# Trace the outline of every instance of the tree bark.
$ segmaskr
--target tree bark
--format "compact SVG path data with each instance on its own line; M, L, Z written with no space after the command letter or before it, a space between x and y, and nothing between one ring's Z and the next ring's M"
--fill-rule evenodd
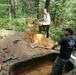
M45 7L47 10L48 11L49 11L50 1L51 0L46 0Z
M39 0L37 0L37 19L39 19Z
M35 9L37 16L36 14L38 20L39 18L39 0L35 0L35 8L37 9Z
M14 18L16 18L16 13L15 4L15 0L14 1L14 9L13 13L14 11L13 15L14 13Z
M22 12L24 12L26 5L25 7L25 2L26 1L22 0L21 4L22 2Z
M8 7L8 12L9 18L11 21L11 7L12 6ZM10 0L7 0L7 4L10 4L11 6L11 4Z

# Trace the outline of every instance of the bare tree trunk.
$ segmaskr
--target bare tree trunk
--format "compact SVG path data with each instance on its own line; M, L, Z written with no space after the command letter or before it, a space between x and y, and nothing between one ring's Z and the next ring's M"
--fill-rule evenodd
M22 11L23 13L25 9L25 5L24 7L25 4L25 1L23 0L21 0L22 7Z
M15 0L14 1L14 12L13 10L14 14L14 18L16 18L16 13L15 4Z
M37 15L37 19L39 19L39 0L35 0L35 4L36 10L35 10Z
M39 19L39 0L37 0L37 19Z
M8 12L9 18L11 21L11 6L8 8ZM7 4L10 4L11 5L10 0L7 0Z
M11 8L9 6L9 18L11 21Z
M46 0L45 7L47 10L48 11L49 11L50 1L51 0Z

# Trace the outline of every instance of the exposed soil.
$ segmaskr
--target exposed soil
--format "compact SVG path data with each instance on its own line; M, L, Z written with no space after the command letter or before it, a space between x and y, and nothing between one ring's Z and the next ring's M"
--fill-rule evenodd
M31 48L30 44L36 46L36 45L40 46L44 46L49 47L50 46L51 48L53 44L53 40L52 40L49 38L47 38L43 35L38 33L38 31L31 30L27 32L12 31L6 30L1 30L0 33L0 39L1 37L0 42L0 61L5 61L3 64L2 63L2 68L3 66L5 70L6 69L10 66L8 65L15 63L13 62L18 62L22 60L28 59L34 57L39 56L39 55L48 53L52 50L49 49L39 48L33 48L35 49ZM12 58L12 60L9 60L7 59L9 59ZM0 71L1 70L3 69L0 69ZM6 60L8 60L7 62ZM18 59L15 59L16 58ZM1 67L1 64L0 66Z
M29 46L31 45L29 44L34 45L44 46L48 47L48 46L52 47L53 43L53 41L51 41L48 37L47 39L44 35L40 34L36 34L34 35L33 36L32 31L27 32L25 33L26 32L12 31L2 30L0 33L1 33L1 37L2 39L0 41L0 60L4 60L5 59L17 57L21 58L25 58L26 57L27 58L32 56L36 54L36 55L41 53L45 53L49 51L51 49L37 48L33 49Z
M13 65L11 73L11 75L46 75L50 74L52 70L52 66L54 61L58 54L53 53L55 54L46 55L46 56L33 59L30 60L26 62L22 62L18 64L14 65ZM74 68L72 64L69 62L68 63L66 66L64 74L65 73L66 73L73 69ZM69 67L69 65L70 65L70 66ZM59 74L59 73L58 72L58 74Z
M11 31L4 30L0 31L0 39L1 37L0 42L0 61L5 61L7 59L13 58L12 59L7 61L2 64L2 66L5 71L2 70L2 74L0 71L0 75L8 75L7 72L6 72L7 70L7 68L9 68L11 64L16 63L14 62L19 62L19 61L31 58L35 56L36 57L42 54L46 54L52 51L50 50L52 49L40 48L31 48L31 46L29 45L40 46L50 47L50 48L52 47L54 42L51 38L47 38L43 35L37 32L38 31L31 30L27 32ZM42 75L46 75L50 73L48 72L51 72L51 68L52 68L53 61L45 61L45 64L44 62L40 62L40 65L39 63L34 66L33 64L33 67L31 63L31 66L30 66L26 68L30 70L28 70L25 72L18 74L15 75L40 75L38 74ZM24 71L25 69L25 68L19 71L18 72ZM30 69L28 68L30 67ZM18 59L15 59L16 58Z
M50 62L52 63L45 61L47 62L41 63L40 64L36 66L35 64L35 66L28 68L30 69L18 75L47 75L51 73L51 69L52 69L53 62Z

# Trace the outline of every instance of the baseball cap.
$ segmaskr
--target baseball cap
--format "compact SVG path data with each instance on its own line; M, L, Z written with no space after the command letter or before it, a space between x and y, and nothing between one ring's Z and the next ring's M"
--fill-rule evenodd
M69 34L73 34L73 32L74 32L72 28L65 28L63 29L67 31L71 33Z

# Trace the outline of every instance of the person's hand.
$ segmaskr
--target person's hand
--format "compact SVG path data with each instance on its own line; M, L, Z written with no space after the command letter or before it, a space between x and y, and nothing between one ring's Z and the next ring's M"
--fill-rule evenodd
M53 45L52 49L54 50L55 48Z

